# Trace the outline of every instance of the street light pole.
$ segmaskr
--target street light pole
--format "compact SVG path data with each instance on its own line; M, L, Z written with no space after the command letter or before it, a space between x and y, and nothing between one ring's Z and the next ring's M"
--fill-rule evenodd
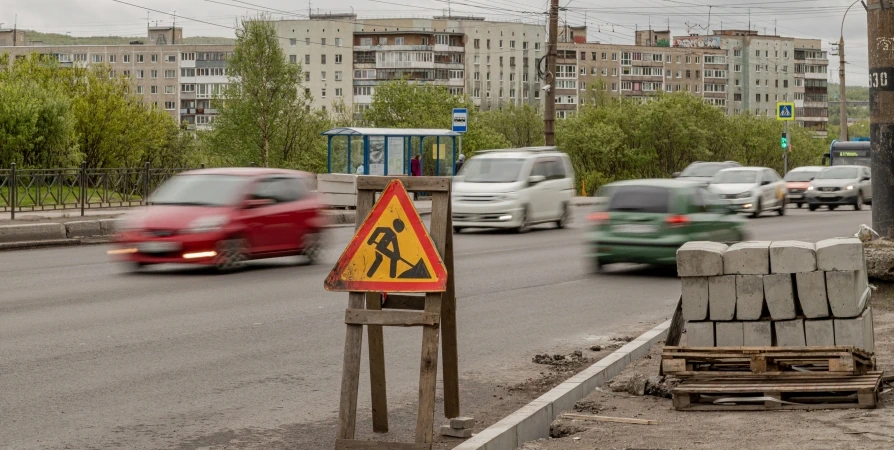
M843 29L846 16L850 9L862 0L855 0L848 8L843 16L842 20L839 44L839 58L840 62L839 69L839 95L840 117L840 132L839 141L848 141L848 131L846 95L845 74L845 44L843 36Z

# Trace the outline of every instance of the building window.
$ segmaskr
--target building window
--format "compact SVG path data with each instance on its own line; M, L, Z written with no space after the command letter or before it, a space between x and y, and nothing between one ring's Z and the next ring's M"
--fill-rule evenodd
M158 61L158 55L156 54L152 54L150 58L151 62L153 63L157 63Z
M734 101L740 102L741 100L742 102L742 94L738 93L734 94Z
M196 59L196 53L192 52L184 52L182 53L181 54L181 61L194 60Z
M756 102L760 102L761 101L761 97L759 93L757 94L755 94L755 100Z
M335 64L341 64L343 59L341 54L336 54L335 57Z
M126 78L130 78L131 74L130 70L124 70L123 72L123 76Z
M787 80L783 80L783 88L788 88L789 86L789 81Z
M360 45L363 46L371 46L373 45L373 41L372 38L361 38L360 41Z
M321 64L326 64L326 55L324 54L322 55L321 56Z
M146 55L141 54L137 54L136 57L136 62L139 63L143 63L144 61L144 56Z
M305 45L310 47L311 43L310 37L306 37L305 40Z
M150 78L154 79L158 78L158 70L153 69L150 73Z
M395 37L394 41L394 45L404 45L404 37Z
M511 49L515 49L516 48L515 43L517 41L511 40L510 39L510 44L509 48ZM511 98L513 98L515 97L511 95Z
M150 94L158 94L158 86L154 85L150 87Z
M297 39L295 38L290 38L290 46L294 47L295 46L297 45Z
M116 63L116 55L109 55L108 60L109 63Z
M144 92L143 86L139 85L137 86L136 87L136 93L139 94L143 94Z
M181 87L181 92L195 92L195 84L182 84Z
M327 93L326 88L322 88L321 93L321 98L325 99L327 95Z
M527 50L529 47L529 43L527 41L523 41L522 44L522 46L523 50Z
M342 71L335 71L334 74L334 80L337 81L342 81Z
M741 57L742 55L742 51L739 49L737 49L733 51L734 58L735 57Z
M99 63L103 62L103 55L99 54L96 54L92 55L92 62L95 63Z
M353 90L354 95L357 96L369 96L373 95L374 91L372 87L368 86L355 86Z
M126 63L130 63L131 61L130 55L129 54L125 54L124 56L123 54L123 62Z
M474 39L473 42L473 48L478 49L480 48L480 39Z
M289 55L289 62L293 64L297 64L297 55Z
M165 70L164 75L165 78L175 78L176 76L176 71L174 70Z
M616 68L612 68L611 75L613 76L617 76L618 74L618 69Z
M176 87L173 85L166 85L164 90L165 94L175 94L176 92Z
M143 79L144 77L144 71L142 70L136 70L136 78L139 79Z
M326 72L324 71L322 71L320 80L322 81L326 81Z
M735 65L734 66L734 71L737 72L741 72L741 65L737 64Z
M535 51L540 51L541 49L541 43L536 41L534 45ZM539 91L535 91L535 98L539 98Z
M176 102L172 101L167 101L164 103L166 111L167 110L175 110L176 108Z
M305 65L309 65L311 61L311 55L307 54L306 54L304 59L304 63Z
M310 72L304 72L305 77L305 82L309 82L310 80Z
M503 47L503 40L499 40L499 48L502 49ZM502 96L503 95L499 96L502 97Z
M165 56L165 62L170 63L175 63L176 61L176 54L170 54Z

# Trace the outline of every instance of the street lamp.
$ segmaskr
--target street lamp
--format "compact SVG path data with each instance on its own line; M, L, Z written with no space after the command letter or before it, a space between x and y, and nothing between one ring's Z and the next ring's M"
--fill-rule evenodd
M862 0L856 0L847 9L842 19L839 44L839 55L840 63L839 70L840 88L839 95L840 117L840 132L839 141L848 141L848 130L846 97L845 74L845 45L843 35L843 29L846 16L850 9Z

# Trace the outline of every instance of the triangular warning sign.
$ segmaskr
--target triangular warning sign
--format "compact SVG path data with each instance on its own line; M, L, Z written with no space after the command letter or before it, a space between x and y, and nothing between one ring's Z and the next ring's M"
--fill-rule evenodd
M388 185L326 279L324 286L328 291L379 292L442 292L446 290L447 275L445 266L402 183L398 180L393 180Z

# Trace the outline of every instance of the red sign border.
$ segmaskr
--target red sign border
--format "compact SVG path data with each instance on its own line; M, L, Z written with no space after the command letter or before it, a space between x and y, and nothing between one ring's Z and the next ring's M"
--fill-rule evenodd
M361 226L358 230L325 280L324 287L327 291L342 292L405 292L409 293L430 292L446 292L447 278L446 267L423 223L406 190L400 180L394 179L388 185ZM387 206L395 196L408 217L409 227L419 240L425 255L432 264L437 281L406 282L372 281L348 281L340 279L347 266L356 254L366 237L384 212Z

